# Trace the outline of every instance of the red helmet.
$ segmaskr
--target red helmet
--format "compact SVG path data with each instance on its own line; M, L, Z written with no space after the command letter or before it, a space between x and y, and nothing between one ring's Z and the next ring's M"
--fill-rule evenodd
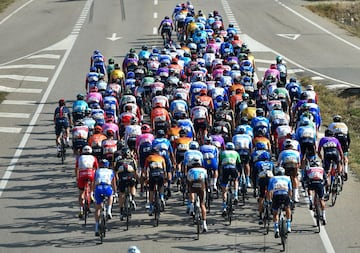
M108 137L113 136L114 136L114 131L112 129L108 129L106 132L106 134Z
M271 64L270 67L270 69L277 69L276 64Z
M150 133L151 131L151 127L147 124L143 124L145 125L142 125L141 129L142 133Z

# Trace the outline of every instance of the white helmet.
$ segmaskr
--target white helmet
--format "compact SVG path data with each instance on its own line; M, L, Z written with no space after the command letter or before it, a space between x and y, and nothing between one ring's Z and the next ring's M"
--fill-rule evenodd
M82 149L82 153L92 153L92 148L88 145L84 146Z
M128 249L127 253L141 253L140 249L136 246L130 246Z

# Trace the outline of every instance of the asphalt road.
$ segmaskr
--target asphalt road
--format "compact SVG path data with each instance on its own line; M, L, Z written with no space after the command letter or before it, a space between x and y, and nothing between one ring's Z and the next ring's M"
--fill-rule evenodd
M131 47L138 48L143 44L160 46L159 35L152 34L162 17L171 13L177 1L124 1L126 17L122 16L120 1L61 1L49 0L26 1L18 0L7 12L0 15L1 21L23 4L29 3L0 25L2 40L0 70L0 87L11 92L0 106L0 138L1 142L0 169L0 252L96 252L100 250L107 252L125 252L130 245L138 245L144 253L159 252L262 252L280 252L280 239L274 239L272 232L266 237L257 222L254 199L250 196L245 205L239 205L236 209L234 222L229 226L220 215L220 200L215 201L216 208L208 216L209 232L201 235L200 240L195 240L195 230L180 201L178 192L173 194L157 228L152 227L151 218L146 214L144 199L138 198L138 209L134 215L130 229L126 231L116 212L109 225L110 229L103 245L98 245L91 225L84 227L77 217L77 191L74 178L74 160L69 156L64 166L55 155L52 115L60 96L72 101L78 92L84 92L84 78L89 66L89 57L94 49L99 49L107 56L121 62L123 56ZM215 9L222 13L225 21L237 24L257 59L257 75L261 78L264 70L278 53L285 56L291 74L322 78L322 82L335 86L341 83L324 77L328 76L348 83L357 84L359 65L357 60L358 49L342 42L320 29L310 25L276 1L224 1L208 0L210 1L192 1L195 7L207 13ZM329 207L327 212L328 224L320 234L315 233L314 222L303 198L295 210L293 226L293 233L289 235L288 252L358 252L360 226L358 218L359 207L358 198L359 182L351 175L335 207ZM287 1L286 6L342 38L356 45L360 45L360 40L349 36L331 23L317 17L301 7L302 1ZM276 34L289 34L287 39ZM294 34L301 34L293 41ZM108 39L122 37L113 41ZM340 58L335 52L341 52Z

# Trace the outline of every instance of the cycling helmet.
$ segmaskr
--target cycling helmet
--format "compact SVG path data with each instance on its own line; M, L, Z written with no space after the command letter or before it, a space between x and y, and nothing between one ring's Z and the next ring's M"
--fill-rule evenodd
M82 153L85 154L85 153L90 154L92 153L92 149L89 145L85 145L82 149Z
M277 95L274 91L273 93L269 94L269 100L277 100L278 98L278 93Z
M127 74L127 78L130 79L134 79L135 77L135 73L131 71L132 72L128 72Z
M182 137L186 136L187 135L187 131L185 129L181 129L179 132L179 136Z
M97 68L95 67L90 67L90 72L97 72Z
M269 152L263 152L259 155L258 160L261 161L269 161L271 160L271 156Z
M303 100L307 100L308 98L308 93L304 92L302 92L300 96L300 99Z
M163 129L159 129L157 132L157 137L161 137L160 138L165 136L165 131Z
M271 64L270 67L270 69L276 69L276 64Z
M282 57L281 56L277 56L276 59L276 63L278 64L282 63Z
M300 121L300 126L305 126L310 125L310 119L306 117L304 118Z
M77 95L77 99L80 100L84 100L85 96L85 95L80 93L80 94Z
M121 152L122 158L130 158L131 156L131 150L129 148L125 147L123 148L122 148Z
M95 54L99 54L101 52L98 50L94 50L93 54L94 53Z
M207 134L204 138L204 142L207 143L211 143L212 141L212 137L211 136L207 136Z
M328 137L334 136L334 132L332 130L328 129L326 129L325 132L325 136Z
M257 108L256 111L256 116L264 116L264 112L263 108Z
M110 129L109 128L106 132L106 134L109 138L110 137L114 136L114 131Z
M226 150L234 150L235 148L235 147L234 143L230 142L227 142L225 146Z
M60 106L66 105L65 104L65 100L66 99L62 98L61 99L60 98L58 102Z
M165 16L164 19L169 19L169 16Z
M143 45L142 48L142 50L146 50L144 51L148 50L148 47L145 45Z
M284 148L287 149L294 149L293 144L291 140L285 140L284 144Z
M290 83L296 83L297 81L295 77L291 77L289 80Z
M201 162L199 158L195 157L191 159L188 164L189 167L194 167L201 166Z
M282 110L282 105L280 104L274 104L273 107L274 110Z
M315 159L311 159L309 164L311 168L312 167L316 167L320 166L320 162L319 161Z
M245 129L242 127L240 127L236 129L236 134L245 134Z
M267 148L265 143L261 142L257 142L255 145L255 149L258 150L266 150Z
M105 92L105 96L112 96L113 92L113 90L111 89L107 89Z
M314 89L313 85L310 84L306 86L306 90L310 91L314 91Z
M101 133L103 129L102 128L100 125L96 125L94 128L94 132L97 133Z
M100 163L101 167L105 168L109 168L110 166L110 162L106 159L102 159Z
M276 166L274 171L276 176L280 176L285 174L285 169L283 167L279 166Z
M244 100L248 100L250 97L248 93L243 93L242 98Z
M256 131L256 136L265 136L266 130L261 128Z
M244 125L248 124L249 121L247 117L242 117L240 120L240 124Z
M127 253L141 253L140 249L138 247L134 246L130 246L128 249Z
M334 115L333 117L333 121L336 122L341 122L342 118L340 115Z
M132 117L130 121L131 125L137 124L138 123L138 119L136 117Z
M108 61L109 64L115 64L115 60L113 58L109 58Z
M194 150L198 150L199 148L199 143L196 141L191 141L189 145L189 149Z

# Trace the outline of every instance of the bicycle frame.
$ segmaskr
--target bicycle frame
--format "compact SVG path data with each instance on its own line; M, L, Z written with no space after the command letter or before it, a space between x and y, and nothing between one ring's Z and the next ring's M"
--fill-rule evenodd
M287 226L286 221L286 217L284 204L281 204L281 206L278 211L279 219L279 234L281 239L282 249L283 253L285 251L287 243L287 240L288 234L286 226Z
M92 183L88 180L85 186L84 191L84 202L83 206L84 216L84 220L85 226L87 223L87 219L89 215L90 211L91 198L90 193L90 183Z

